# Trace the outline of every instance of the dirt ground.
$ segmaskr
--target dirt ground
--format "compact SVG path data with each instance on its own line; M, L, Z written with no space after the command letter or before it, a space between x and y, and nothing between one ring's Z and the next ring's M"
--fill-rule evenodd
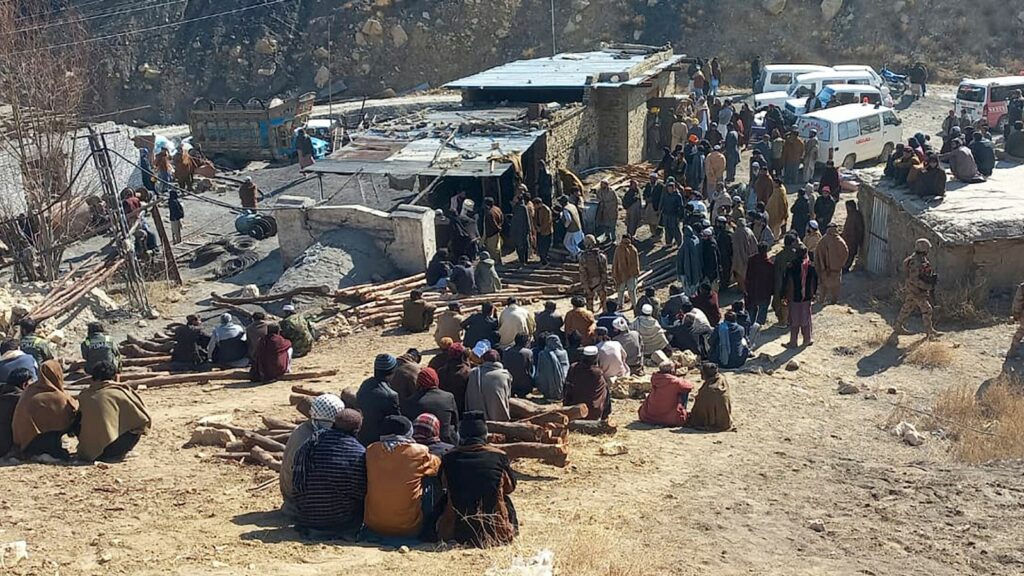
M230 412L241 425L257 423L259 413L292 418L287 382L260 386L181 386L143 391L155 426L124 464L109 466L0 463L0 542L27 540L30 558L0 574L272 574L290 576L321 574L477 574L546 548L555 551L556 573L578 575L714 574L879 575L903 573L1004 575L1024 573L1024 555L1019 536L1024 528L1024 466L1019 462L969 466L953 461L944 434L930 434L922 447L909 447L887 432L896 403L928 410L936 394L952 384L978 384L997 373L1012 331L1004 322L969 326L939 325L954 360L947 366L927 370L904 361L904 356L922 343L922 335L901 338L898 347L883 344L896 311L893 286L855 271L845 278L843 303L815 311L815 346L794 351L782 349L783 331L771 329L757 352L770 356L729 375L736 431L717 434L651 428L636 421L637 400L616 400L612 416L621 428L615 438L570 437L570 465L562 470L533 463L516 463L519 485L513 496L523 527L514 546L493 550L438 549L426 544L406 553L364 545L304 542L279 513L278 487L249 490L275 475L265 469L211 460L211 448L183 448L194 422L205 415ZM312 384L334 390L359 383L371 370L372 356L379 351L402 352L410 346L431 349L431 336L374 331L321 344L298 368L340 367L340 376ZM627 454L602 457L599 447L610 440L625 445ZM839 380L861 386L861 394L838 395ZM999 302L992 312L1005 316L1009 304ZM796 371L782 369L793 358L800 364ZM814 520L822 520L824 532L809 527ZM941 116L945 105L931 106Z

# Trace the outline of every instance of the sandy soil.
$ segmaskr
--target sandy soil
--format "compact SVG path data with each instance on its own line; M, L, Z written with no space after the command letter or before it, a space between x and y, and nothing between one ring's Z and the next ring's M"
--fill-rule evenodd
M846 278L844 302L815 314L815 346L792 352L781 348L783 332L773 329L759 351L771 357L749 365L748 373L729 375L737 431L718 434L651 428L636 422L637 401L615 401L613 418L621 427L614 439L570 438L571 465L560 470L531 463L516 464L520 483L514 497L522 522L522 534L514 546L497 550L440 550L425 545L406 553L362 545L303 542L276 511L281 502L276 486L252 493L249 489L274 476L268 470L210 460L210 448L183 448L195 419L226 411L242 424L255 424L259 414L294 416L285 382L256 387L184 386L143 392L154 417L154 427L125 464L110 466L1 465L0 542L27 539L31 557L5 574L279 574L479 574L516 556L552 548L561 574L696 574L879 575L909 572L939 575L1024 573L1024 554L1018 537L1024 525L1024 466L1017 462L972 467L952 461L942 435L930 435L924 447L906 447L885 429L896 402L927 410L937 392L952 384L976 384L997 373L1012 330L1007 325L940 326L956 361L947 368L927 370L904 363L903 356L922 341L920 336L903 337L897 348L882 344L895 312L892 286L855 272ZM315 385L336 390L360 382L370 370L374 352L432 347L430 336L374 331L323 344L299 368L338 367L342 375ZM625 444L628 454L602 457L598 450L608 440ZM835 390L840 379L863 387L863 393L841 397ZM799 371L781 369L791 358L799 361ZM825 522L823 533L808 527L816 518Z

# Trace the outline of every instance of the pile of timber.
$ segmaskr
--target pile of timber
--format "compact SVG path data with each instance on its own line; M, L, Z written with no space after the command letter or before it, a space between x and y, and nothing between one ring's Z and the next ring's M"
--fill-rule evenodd
M92 262L91 258L77 266L73 267L66 275L56 282L37 307L30 312L27 316L38 322L61 315L75 307L80 300L94 289L110 279L124 265L124 259L119 257L109 257L102 262L91 267L86 266Z
M638 278L638 291L642 292L645 288L662 288L672 283L678 278L677 269L677 250L673 248L664 247L646 256L646 261Z
M261 415L262 428L248 429L226 423L214 421L201 421L193 431L191 439L187 446L214 446L224 449L220 452L214 453L212 457L218 459L260 465L280 473L284 449L292 433L303 421L290 421Z

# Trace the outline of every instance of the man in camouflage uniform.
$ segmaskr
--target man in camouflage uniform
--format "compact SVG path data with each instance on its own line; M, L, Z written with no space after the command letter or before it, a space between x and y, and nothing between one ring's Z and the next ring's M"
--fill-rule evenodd
M291 341L293 350L293 358L299 358L305 356L311 351L315 337L313 324L301 314L295 311L295 307L291 304L286 304L283 309L283 320L279 323L282 336Z
M1007 355L1007 359L1014 358L1019 354L1022 342L1024 339L1024 283L1021 283L1017 288L1013 302L1012 309L1012 321L1017 322L1018 327L1011 341L1011 345Z
M596 303L604 303L607 299L608 267L607 257L598 249L595 237L587 234L584 239L584 250L580 257L580 281L588 303L588 309L593 311Z
M937 275L928 259L928 253L932 247L931 243L926 239L918 239L915 243L915 252L904 260L903 267L905 282L905 299L897 318L896 324L890 341L894 343L899 335L908 334L905 330L905 324L910 315L916 310L920 311L929 339L934 339L940 335L935 329L933 323L933 307L931 301L937 280Z

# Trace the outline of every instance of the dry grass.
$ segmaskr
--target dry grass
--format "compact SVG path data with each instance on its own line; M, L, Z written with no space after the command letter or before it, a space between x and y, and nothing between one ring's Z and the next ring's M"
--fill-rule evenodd
M880 326L872 326L865 337L865 343L872 347L879 347L887 343L892 332L892 330L886 327Z
M941 342L924 341L914 347L906 354L905 363L918 367L930 369L945 368L951 366L955 359L955 353L952 347L948 344Z
M146 283L147 294L150 305L154 307L158 310L162 310L168 308L168 304L180 302L182 298L182 289L173 285L170 281L151 281Z
M926 417L921 426L925 429L943 429L953 440L953 454L959 460L975 464L999 460L1024 458L1024 383L1002 375L986 390L980 400L969 386L959 386L950 388L940 394L934 407L933 417Z
M953 286L937 290L937 296L936 319L942 321L952 321L971 324L983 323L992 320L992 315L986 308L989 297L988 281L983 277L973 283L959 282Z
M570 534L562 546L555 547L555 573L576 576L643 576L654 573L649 566L650 557L640 549L622 546L622 542L613 537L613 533L591 526L581 526Z

